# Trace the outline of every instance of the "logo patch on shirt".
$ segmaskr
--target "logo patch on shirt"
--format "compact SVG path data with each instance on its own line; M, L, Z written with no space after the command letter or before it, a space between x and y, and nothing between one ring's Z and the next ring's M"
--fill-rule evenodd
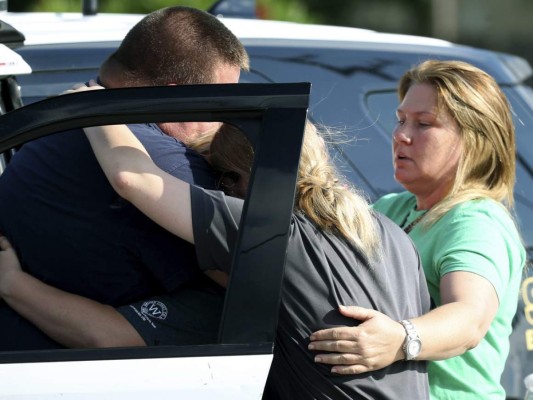
M143 303L141 309L142 314L146 315L146 316L163 320L167 317L168 311L166 305L159 301L155 301L151 300L153 301L148 301Z

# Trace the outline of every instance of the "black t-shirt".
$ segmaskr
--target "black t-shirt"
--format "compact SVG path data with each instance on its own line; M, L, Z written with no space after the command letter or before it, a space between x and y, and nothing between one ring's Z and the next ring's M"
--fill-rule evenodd
M9 238L20 257L24 269L36 277L53 286L108 304L118 306L166 291L174 290L199 274L193 246L171 234L153 222L132 205L118 196L106 179L82 130L78 129L52 135L27 143L15 155L0 179L0 231ZM166 135L154 124L138 124L130 126L159 167L185 181L211 188L215 187L216 179L203 157L187 148L179 141ZM27 349L25 342L31 342L31 348L39 348L38 340L24 337L23 331L39 337L28 322L16 320L16 315L4 302L0 307L0 349Z
M419 316L429 311L430 301L420 260L412 242L396 224L378 213L376 220L382 244L382 256L380 260L368 264L357 249L335 236L321 232L304 216L297 213L292 216L274 357L265 393L266 398L308 399L428 399L427 362L416 361L395 363L381 370L358 375L341 376L330 373L330 366L314 363L313 353L307 349L310 334L314 331L341 325L354 325L355 321L338 314L338 305L357 305L377 310L396 320ZM243 204L242 200L224 196L221 192L207 191L193 186L191 196L196 251L201 268L228 270Z

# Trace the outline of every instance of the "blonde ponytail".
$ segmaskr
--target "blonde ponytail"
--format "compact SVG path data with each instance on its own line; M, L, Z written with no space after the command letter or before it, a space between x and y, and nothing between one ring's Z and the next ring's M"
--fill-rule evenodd
M367 201L350 185L341 181L336 169L330 160L326 145L313 124L308 123L306 129L301 155L297 182L296 209L302 212L318 227L327 232L339 235L356 246L369 258L376 256L380 244L371 209Z
M372 259L379 254L379 240L371 208L366 200L350 185L341 181L335 167L331 162L326 145L314 125L308 121L303 142L296 187L295 209L302 213L321 230L341 237L358 248L368 259ZM188 144L206 156L213 167L221 173L234 172L247 182L251 169L253 158L253 148L243 133L231 125L224 124L216 134L208 133L206 137L198 139ZM206 145L212 139L209 152L205 151Z

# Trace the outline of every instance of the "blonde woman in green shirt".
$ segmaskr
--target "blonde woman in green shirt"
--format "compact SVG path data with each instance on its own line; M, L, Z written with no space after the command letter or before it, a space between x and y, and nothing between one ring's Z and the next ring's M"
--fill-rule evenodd
M420 253L433 306L431 311L421 316L412 315L410 321L395 321L376 311L360 307L341 307L341 313L360 321L357 327L342 327L319 331L311 335L310 349L316 351L315 361L333 365L332 371L339 374L357 374L378 369L400 360L431 360L428 369L432 399L505 399L505 394L500 379L509 350L509 339L512 329L511 323L516 311L519 286L526 255L512 213L515 176L515 145L514 128L508 102L493 78L483 71L467 63L454 61L426 61L411 69L401 78L398 91L401 103L396 111L398 122L393 134L393 162L395 179L408 191L389 195L378 200L374 206L402 227L410 236Z

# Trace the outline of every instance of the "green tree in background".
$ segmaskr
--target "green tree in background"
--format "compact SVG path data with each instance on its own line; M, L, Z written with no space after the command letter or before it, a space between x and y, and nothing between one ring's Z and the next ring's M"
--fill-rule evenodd
M212 3L210 0L183 0L179 1L165 0L134 1L112 0L98 0L98 8L100 12L135 13L140 13L144 14L166 6L180 4L205 9ZM82 9L82 0L8 0L8 10L17 12L22 11L69 12L80 12Z
M394 32L427 35L431 33L430 0L375 0L371 2L360 0L256 0L256 11L257 17L267 19L336 25L350 26ZM208 10L217 0L136 0L132 1L116 0L97 0L99 12L122 13L136 13L145 14L160 8L177 4ZM40 11L63 12L81 12L83 0L8 0L8 11Z
M132 1L126 2L123 0L98 0L98 8L99 12L121 13L136 13L145 14L160 8L173 5L184 5L206 10L214 4L216 0L164 0ZM257 13L259 17L273 19L306 22L324 22L320 17L309 13L305 0L257 0ZM8 10L13 12L30 11L67 12L80 12L82 9L82 0L8 0ZM335 0L336 2L341 3L341 0Z

